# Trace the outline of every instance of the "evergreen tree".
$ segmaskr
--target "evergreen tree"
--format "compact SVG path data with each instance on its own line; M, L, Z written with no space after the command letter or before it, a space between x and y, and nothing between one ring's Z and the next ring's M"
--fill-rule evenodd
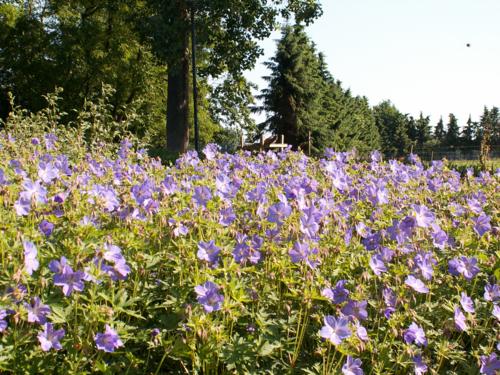
M416 121L413 116L409 115L406 115L407 125L407 131L408 137L410 140L412 144L417 144L417 135L418 137L417 125Z
M450 113L449 116L449 120L447 126L447 130L444 139L444 141L447 146L451 146L454 147L459 145L460 137L460 130L458 124L457 118L454 114Z
M379 137L374 118L366 98L353 97L348 90L343 89L340 82L335 80L329 71L322 54L316 55L314 47L300 26L285 27L276 55L267 65L271 70L271 76L266 78L270 86L263 91L261 98L265 102L260 110L265 110L270 117L260 126L261 130L269 130L276 134L284 134L286 142L294 147L305 146L310 132L313 152L321 152L328 146L342 152L356 148L361 154L380 147Z
M444 123L442 117L440 117L440 119L437 124L434 131L434 137L438 143L442 143L444 139L446 132L445 133Z
M401 156L409 152L411 141L408 135L407 119L391 102L387 100L374 107L373 110L377 127L381 137L382 151L388 156L392 157L397 156Z
M309 132L315 132L315 138L318 138L320 118L321 90L322 84L320 74L319 63L315 51L302 26L301 25L283 27L282 36L278 44L276 56L264 64L271 70L271 75L265 78L269 85L258 98L263 99L263 106L259 109L265 111L270 116L259 127L261 131L267 130L277 134L282 134L286 143L290 144L295 149L306 144Z
M477 128L478 125L477 122L473 122L470 115L469 116L466 125L462 131L462 142L463 144L468 146L473 145L475 140Z
M419 117L416 121L416 138L417 146L421 148L421 147L425 146L423 145L430 140L431 133L430 124L430 117L428 116L424 117L422 112L421 111Z

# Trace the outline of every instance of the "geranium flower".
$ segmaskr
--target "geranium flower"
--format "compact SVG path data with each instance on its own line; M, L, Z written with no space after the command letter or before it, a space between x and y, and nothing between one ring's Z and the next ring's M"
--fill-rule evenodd
M484 355L480 357L481 364L480 371L481 374L490 375L495 375L498 373L496 372L500 370L500 361L497 357L496 353L493 353L489 356Z
M282 202L278 202L270 207L268 211L268 213L267 220L272 223L277 223L275 224L281 225L283 220L285 220L291 214L292 210L291 206L290 206L286 203Z
M209 280L202 285L195 286L195 291L197 294L197 298L198 302L202 305L205 311L209 313L211 312L220 310L222 308L222 304L225 296L218 294L219 286Z
M484 299L487 301L495 302L500 301L500 286L497 284L486 284L484 288Z
M3 310L0 310L0 333L5 331L8 325L6 319L7 315L8 315L6 310L5 309L1 309Z
M358 319L359 320L365 320L368 318L368 314L366 309L367 303L368 302L364 300L362 301L356 301L350 300L341 310L343 314L349 317Z
M339 280L333 289L329 288L326 288L322 290L321 295L329 299L335 304L340 304L344 302L348 299L350 291L344 287L347 284L347 280Z
M456 328L460 331L466 331L469 329L468 328L465 315L462 312L459 307L456 307L454 311L454 320Z
M33 297L30 305L26 303L24 305L28 312L28 322L41 324L41 325L45 324L47 319L47 315L50 314L51 310L49 306L42 303L39 297Z
M43 351L48 351L51 349L58 350L62 349L60 341L65 335L64 329L54 330L52 323L44 323L44 330L37 335L37 336Z
M475 313L474 303L470 297L468 296L466 292L462 292L460 301L461 305L464 310L465 311L471 313Z
M424 228L430 227L434 222L435 220L435 216L426 206L422 205L412 205L414 215L417 227L418 226Z
M415 368L415 375L421 375L425 374L428 370L428 368L425 362L423 361L422 356L418 355L413 357L413 360Z
M490 217L483 212L477 218L473 219L474 223L474 231L480 236L478 237L482 237L486 232L491 231Z
M113 352L118 348L123 346L123 343L118 335L116 331L106 324L104 333L97 333L94 337L94 339L97 349L107 352Z
M375 254L377 255L373 255L370 259L369 264L370 267L377 276L380 276L382 273L387 272L387 268L384 262L382 255L378 254Z
M36 247L32 242L28 241L23 241L24 253L24 266L26 271L28 275L30 275L39 268L39 262L37 259L37 249Z
M429 290L425 285L420 279L416 278L412 275L408 275L405 281L405 284L409 286L416 291L420 293L424 293L424 294L429 292Z
M361 367L362 363L360 359L356 359L348 355L346 361L342 367L342 371L343 375L363 375L364 373Z
M296 242L293 248L289 251L289 255L291 259L292 263L298 263L304 261L309 267L313 269L320 263L316 260L311 259L318 254L318 250L316 248L310 249L308 243Z
M57 274L54 277L54 285L62 286L63 294L68 297L74 291L82 292L84 288L84 284L83 280L86 277L84 271L78 271L74 272L72 268L68 265L65 257L61 257L60 261L54 260L49 263L49 269Z
M337 319L330 315L324 317L324 325L321 329L319 333L321 337L329 340L335 345L339 345L345 339L351 336L351 332L348 326L349 320L345 317L341 317Z
M207 202L211 199L212 199L212 195L210 190L208 187L204 186L196 186L194 190L193 200L200 206L206 207Z
M403 337L406 343L410 344L414 343L419 346L427 346L427 341L424 330L419 326L415 323L413 322L409 327L404 333Z
M198 250L197 255L198 259L207 261L208 262L212 264L214 264L218 263L218 257L220 250L220 248L216 246L214 241L212 240L211 240L207 242L202 241L198 242Z
M49 237L52 233L54 229L54 224L44 219L40 222L40 223L38 227L40 231L41 232L47 237Z
M481 271L477 266L477 259L473 257L469 258L464 256L461 257L450 260L448 264L450 273L455 276L459 274L463 275L466 280L470 281L476 275Z

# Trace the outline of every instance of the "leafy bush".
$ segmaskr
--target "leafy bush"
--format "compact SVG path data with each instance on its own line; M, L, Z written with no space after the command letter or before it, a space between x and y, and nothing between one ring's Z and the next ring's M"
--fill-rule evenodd
M410 166L396 161L382 162L378 153L373 153L371 162L359 162L349 153L329 153L319 161L299 153L221 154L213 144L205 147L203 161L189 151L168 168L122 139L120 146L85 138L85 128L59 129L54 113L49 111L31 117L14 113L0 139L0 370L9 373L127 373L132 374L189 373L218 374L222 373L395 374L409 373L494 374L498 366L499 277L498 176L487 173L464 179L438 161L426 168L415 158Z

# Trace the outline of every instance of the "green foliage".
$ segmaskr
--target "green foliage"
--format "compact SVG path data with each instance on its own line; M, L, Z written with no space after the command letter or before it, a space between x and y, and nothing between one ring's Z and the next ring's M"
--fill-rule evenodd
M381 150L387 155L394 157L403 155L409 152L411 144L411 140L409 136L409 119L403 114L389 101L384 101L373 108L376 124L380 134L382 147Z
M445 133L444 123L442 117L441 117L436 126L434 130L434 138L439 142L443 142L446 132Z
M318 153L328 148L333 148L339 151L346 151L355 148L363 154L379 147L379 137L375 122L366 98L352 97L349 90L344 90L339 81L335 81L328 70L322 54L317 55L314 47L301 26L286 26L283 31L282 37L278 44L277 54L267 65L271 70L271 75L265 79L270 83L260 97L263 101L262 109L268 114L267 120L259 126L262 131L270 131L275 134L283 134L286 142L296 148L307 149L309 134L311 134L312 151Z
M458 120L454 114L450 113L449 116L449 120L447 126L447 131L444 138L444 143L448 146L458 146L458 145L460 141L460 132L458 124Z
M320 107L321 91L318 91L322 84L319 74L319 66L315 50L304 31L303 26L298 25L294 26L284 26L282 33L282 37L278 44L276 56L265 64L271 71L271 75L264 78L269 82L269 87L265 89L259 99L263 99L263 104L260 109L266 111L269 116L265 122L259 125L261 131L265 130L284 135L284 140L295 149L306 146L309 132L314 130L321 131Z
M495 297L484 298L485 285L498 284L499 268L496 204L498 176L484 173L478 178L462 179L442 162L425 169L417 159L413 165L384 161L358 162L351 153L337 153L318 160L299 153L263 153L253 156L220 154L208 146L204 160L189 152L168 168L122 142L117 154L117 137L124 133L105 130L123 127L109 115L112 92L103 87L103 97L87 107L69 127L60 123L64 114L57 110L58 95L48 95L46 108L34 114L15 108L0 135L0 372L8 374L85 374L92 373L115 374L339 374L348 356L361 359L364 373L391 375L413 373L412 357L420 354L432 374L477 374L483 356L493 354L498 340L497 322L492 314ZM39 337L43 327L28 314L34 296L51 308L46 318L54 327L65 331L60 350L42 350ZM349 336L336 345L320 337L325 315L341 316L340 310L350 316ZM64 296L56 276L66 276L71 271L50 264L64 256L73 271L86 272L82 288ZM366 302L366 317L346 311L347 301L333 303L325 291L344 279L349 301ZM220 308L208 313L194 288L208 281L215 282L224 298ZM454 323L454 308L460 308L461 292L471 297L476 312L467 314L467 331L461 333ZM123 344L107 352L99 349L95 337L108 325L116 331ZM456 277L449 272L449 261L463 256L477 258L477 271L466 269ZM412 321L421 326L429 343L423 346L405 342L404 335ZM212 241L221 249L215 265L198 255L200 241ZM236 248L244 243L262 256L255 262L236 260ZM42 189L26 202L30 212L17 211L18 204L37 179ZM304 259L294 260L290 252L298 241L315 247ZM409 274L421 278L430 291L421 295L404 282ZM434 226L415 225L422 203L430 212ZM36 247L37 266L29 273L27 265L33 254L26 251L24 241L31 241ZM372 257L384 253L385 271L377 275L370 265ZM393 312L390 318L383 314L389 302L382 297L386 287L394 291ZM483 234L477 233L478 205L490 224ZM285 205L290 209L279 224L271 216L272 209ZM236 218L228 225L221 223L221 213L230 207ZM428 259L432 277L423 280L422 259ZM50 162L58 171L48 182L43 172ZM43 219L55 225L49 236L39 228ZM411 225L402 241L394 225ZM452 240L440 244L433 233L438 229ZM197 188L212 192L205 203L200 203ZM368 341L361 339L356 323L367 329ZM260 238L262 243L241 241L243 235ZM114 273L125 264L130 268L124 275ZM107 245L119 246L120 252L110 251ZM465 272L475 273L471 280L464 277Z

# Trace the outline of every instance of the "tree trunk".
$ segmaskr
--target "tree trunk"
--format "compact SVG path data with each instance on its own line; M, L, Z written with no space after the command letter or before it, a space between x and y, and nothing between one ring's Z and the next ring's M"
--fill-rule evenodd
M180 24L187 26L179 28L178 36L179 47L174 49L177 55L168 66L167 129L167 151L175 153L183 153L187 151L189 140L189 122L188 118L189 104L189 32L189 17L188 10L183 1L179 1L179 6L176 6L176 14L171 16L177 17Z

